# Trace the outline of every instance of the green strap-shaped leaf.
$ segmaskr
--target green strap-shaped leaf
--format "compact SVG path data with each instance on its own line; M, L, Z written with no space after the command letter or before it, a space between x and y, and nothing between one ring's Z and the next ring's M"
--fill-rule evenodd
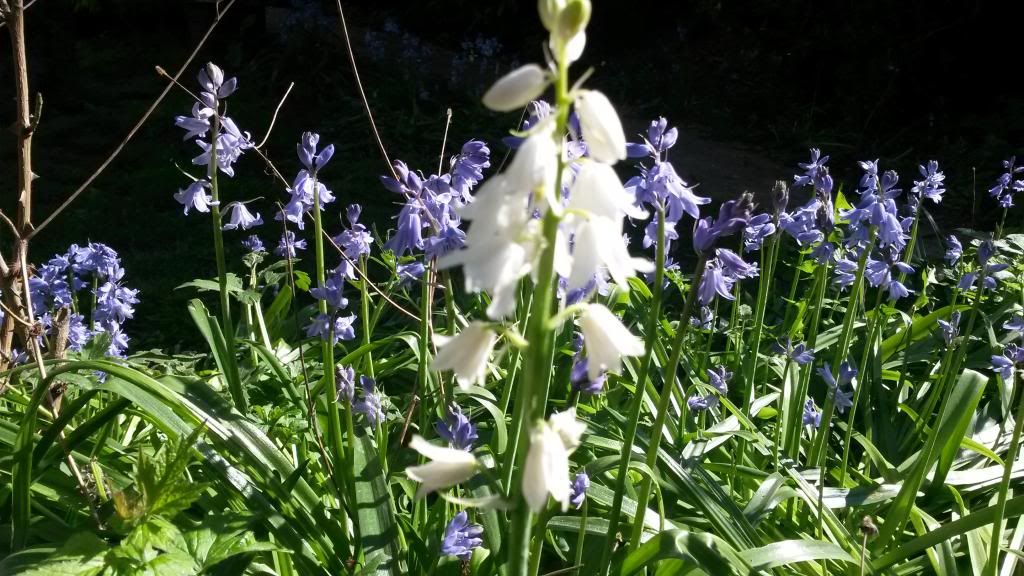
M393 575L406 573L400 550L399 541L401 537L394 515L393 500L381 468L376 449L368 437L359 437L355 443L353 467L355 475L356 518L358 522L367 566L374 566L372 573L380 575Z
M855 561L848 553L838 546L830 542L811 540L785 540L772 543L762 547L743 551L739 554L751 565L754 571L760 571L804 561L823 560L833 560L849 562Z
M708 533L697 533L680 530L669 530L659 534L628 555L623 563L621 574L627 576L636 573L656 560L677 559L694 565L713 575L745 574L751 571L750 563L724 541Z

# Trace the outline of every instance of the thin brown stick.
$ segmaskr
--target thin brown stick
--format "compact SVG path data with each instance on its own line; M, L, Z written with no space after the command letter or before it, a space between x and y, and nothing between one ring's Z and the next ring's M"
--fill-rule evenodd
M263 139L255 148L262 148L269 138L277 119L279 112L294 86L294 82L291 82L275 109L273 116Z
M137 122L127 135L99 167L53 212L38 226L27 235L26 239L31 239L54 220L61 213L69 207L115 159L153 113L170 91L173 85L169 83ZM236 0L229 0L223 8L217 7L217 15L192 52L173 77L176 82L185 71L189 67L224 15L234 4Z
M397 174L388 155L377 127L373 117L371 108L360 78L350 38L342 5L340 0L336 0L336 4L339 14L341 27L349 59L357 86L369 121L380 151L386 163L394 178L398 180Z

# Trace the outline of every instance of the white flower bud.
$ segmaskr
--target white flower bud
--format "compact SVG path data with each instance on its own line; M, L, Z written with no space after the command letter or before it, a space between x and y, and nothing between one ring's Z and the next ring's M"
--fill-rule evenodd
M581 90L576 97L575 106L579 117L584 139L587 143L590 156L596 160L608 164L613 164L618 161L626 158L626 141L623 129L618 116L610 102L602 93L591 90Z
M537 64L527 64L509 73L497 81L485 94L483 98L484 105L493 110L501 112L512 111L526 106L529 102L538 98L543 93L550 81L549 75Z

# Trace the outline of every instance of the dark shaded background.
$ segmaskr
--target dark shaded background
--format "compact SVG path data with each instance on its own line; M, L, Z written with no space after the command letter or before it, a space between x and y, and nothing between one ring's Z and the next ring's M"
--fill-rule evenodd
M908 188L919 163L936 158L949 177L945 204L932 211L941 226L991 227L996 209L985 193L1000 170L999 160L1018 151L1024 129L1024 105L1020 102L1018 32L1024 9L1021 2L937 1L830 3L790 0L768 2L596 0L586 55L578 68L595 68L591 85L605 91L619 108L629 135L641 131L652 116L666 115L688 138L672 155L676 166L702 185L702 193L721 199L748 188L764 192L774 178L788 178L810 145L825 149L838 180L853 181L857 159L881 158L883 167L899 170ZM209 2L158 0L39 0L27 13L31 84L46 100L35 143L36 221L51 211L95 169L164 86L153 66L176 70L213 18ZM345 2L356 55L389 154L429 173L437 168L446 108L454 109L447 152L473 136L490 141L496 162L505 154L499 140L518 119L482 110L478 97L488 84L517 63L538 60L544 37L532 1L433 0L417 2ZM386 170L369 130L343 48L333 0L237 1L185 78L190 87L199 63L214 60L240 79L239 90L229 101L229 115L261 140L274 108L289 82L296 83L266 149L288 179L297 171L293 144L302 130L318 131L339 150L323 177L345 203L360 202L381 233L390 225L395 198L378 186L376 176ZM175 91L110 169L33 244L33 258L40 262L74 242L101 241L123 255L130 285L143 289L137 315L126 330L135 337L134 347L190 345L196 338L183 309L192 292L173 288L193 278L214 275L208 219L195 215L185 217L171 195L186 182L174 163L187 170L197 150L173 125L173 116L189 113L189 98ZM238 176L222 185L225 200L261 197L260 210L266 219L284 192L251 153L237 165ZM14 139L0 137L0 178L13 183ZM0 54L0 90L12 91L6 31ZM236 265L242 234L227 233ZM266 243L276 243L277 227L260 230ZM0 206L11 214L15 198L4 193ZM12 100L3 98L3 117L13 118ZM1008 225L1020 225L1019 210ZM328 221L336 228L337 209Z

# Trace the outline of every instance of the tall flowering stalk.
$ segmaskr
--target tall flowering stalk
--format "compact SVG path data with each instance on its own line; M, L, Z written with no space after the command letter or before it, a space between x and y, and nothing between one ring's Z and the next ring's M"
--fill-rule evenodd
M227 268L225 254L218 173L234 176L233 165L244 151L253 147L248 134L241 131L230 118L221 114L222 101L233 94L237 86L236 78L225 78L224 70L209 62L199 71L198 80L201 89L192 108L191 116L176 116L175 124L186 131L184 139L195 138L195 143L203 152L191 160L194 165L207 167L206 177L194 180L189 186L176 194L175 199L184 206L185 215L190 209L210 213L217 267L222 330L225 346L226 380L236 408L243 413L247 410L248 402L238 372L235 356L235 329L230 309L230 299L227 287ZM245 228L251 226L258 217L241 225L241 213L235 209L230 226Z

